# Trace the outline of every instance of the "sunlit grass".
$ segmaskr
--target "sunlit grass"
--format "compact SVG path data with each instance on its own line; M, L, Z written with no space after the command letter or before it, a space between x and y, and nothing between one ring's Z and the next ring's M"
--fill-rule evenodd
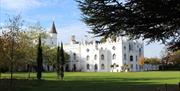
M36 77L36 73L31 73L31 77L29 80L25 80L21 81L23 79L28 79L28 73L16 73L13 75L15 78L20 80L19 84L23 84L25 85L20 86L18 90L24 89L27 91L59 91L61 88L61 91L90 91L94 90L95 91L105 91L116 90L121 91L120 88L123 90L128 91L143 91L147 89L146 91L150 91L159 87L163 87L165 83L169 85L167 86L171 86L171 88L176 89L177 84L180 80L180 72L176 71L158 71L156 72L139 72L115 73L99 72L101 73L95 72L67 72L66 71L64 80L57 79L57 76L55 72L47 73L43 73L42 76L42 82L36 86L33 86L37 84ZM4 73L6 74L2 74L2 78L9 78L10 74L8 73Z

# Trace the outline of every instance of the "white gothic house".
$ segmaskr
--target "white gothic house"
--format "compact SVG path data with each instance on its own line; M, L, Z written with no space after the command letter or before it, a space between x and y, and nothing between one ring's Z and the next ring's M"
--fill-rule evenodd
M123 66L126 65L128 65L128 70L131 71L140 71L140 67L138 63L139 58L144 55L144 47L142 42L138 40L128 40L128 38L127 37L123 37L121 36L117 37L116 41L112 41L111 39L107 39L107 41L103 43L101 43L98 41L90 41L86 40L81 42L78 42L75 38L75 36L72 36L70 40L70 43L64 45L64 49L70 56L69 62L66 65L65 69L71 71L75 71L94 72L120 72L123 70ZM57 46L57 33L56 28L54 22L53 22L51 30L48 32L49 36L47 40L46 44L52 47L55 46Z

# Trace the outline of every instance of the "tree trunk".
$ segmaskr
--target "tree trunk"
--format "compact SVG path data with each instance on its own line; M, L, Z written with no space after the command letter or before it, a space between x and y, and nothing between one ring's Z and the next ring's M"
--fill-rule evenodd
M61 74L61 80L63 80L64 76L64 68L62 64L61 67L61 71L60 76Z
M28 78L30 78L31 69L32 68L28 67Z
M30 77L30 72L29 70L28 77L29 79Z
M11 78L10 84L12 87L13 79L13 65L11 61L10 70L11 77L10 80Z

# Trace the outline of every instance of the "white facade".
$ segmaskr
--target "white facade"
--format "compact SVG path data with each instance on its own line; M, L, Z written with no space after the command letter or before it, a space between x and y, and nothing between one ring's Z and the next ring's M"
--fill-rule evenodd
M49 33L48 31L47 36L48 34L45 44L51 47L57 46L57 34L55 33Z
M74 35L73 35L69 44L64 45L64 49L70 56L69 62L66 65L65 69L69 71L77 71L92 72L96 71L97 72L121 72L123 69L124 65L127 65L127 69L130 71L140 71L140 68L138 62L139 58L144 55L144 47L142 42L135 40L128 40L127 37L117 37L116 42L112 41L110 40L112 39L107 39L107 42L101 43L98 41L87 41L77 42ZM58 45L57 44L57 32L53 30L51 30L50 35L50 36L47 40L47 45L54 46ZM54 22L52 28L53 29L55 29L55 27Z
M143 51L144 51L143 44L137 41L128 40L124 37L118 37L116 42L109 41L104 43L100 43L96 41L92 42L85 42L77 43L79 42L64 45L64 50L70 55L70 59L66 69L70 70L71 71L80 71L91 72L95 71L100 72L119 72L123 70L122 68L125 64L130 66L128 67L129 71L137 71L141 70L139 68L138 59L144 54Z

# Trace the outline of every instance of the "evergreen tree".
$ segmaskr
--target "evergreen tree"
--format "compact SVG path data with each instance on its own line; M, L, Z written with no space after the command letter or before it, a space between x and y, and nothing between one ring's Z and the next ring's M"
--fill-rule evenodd
M40 80L41 80L43 67L43 59L42 55L43 57L42 52L41 40L41 36L40 35L39 40L37 51L37 79Z
M58 44L57 53L57 62L56 66L57 70L57 76L59 80L60 70L60 48Z
M63 43L61 43L60 56L60 62L61 60L60 65L60 72L61 78L63 81L64 75L64 69L65 59L64 54Z
M82 11L83 15L83 21L92 28L92 32L91 33L95 34L97 36L101 36L110 37L115 35L119 36L120 35L126 35L132 38L136 39L140 38L149 40L149 42L159 41L169 46L169 49L174 50L172 51L180 50L180 16L180 0L126 0L123 4L121 0L76 0L79 4L80 10Z

